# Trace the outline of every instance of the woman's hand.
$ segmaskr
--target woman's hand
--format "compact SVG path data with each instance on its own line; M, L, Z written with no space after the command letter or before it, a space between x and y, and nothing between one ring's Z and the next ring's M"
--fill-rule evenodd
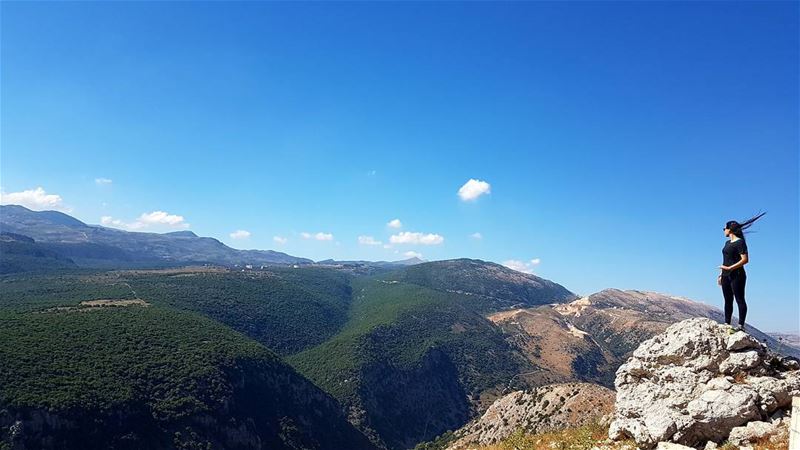
M721 286L722 282L722 275L719 275L717 279L717 284Z
M724 265L720 265L718 268L722 270L730 270L730 268L729 267Z

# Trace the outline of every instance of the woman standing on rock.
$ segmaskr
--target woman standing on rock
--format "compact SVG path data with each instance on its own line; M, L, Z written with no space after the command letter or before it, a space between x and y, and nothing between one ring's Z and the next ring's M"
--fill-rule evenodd
M747 246L743 231L748 228L765 213L762 213L741 223L733 220L727 222L724 229L725 236L731 238L725 244L722 251L723 255L723 264L719 266L722 271L717 280L722 289L724 300L725 323L731 325L734 297L738 306L738 315L739 325L734 329L744 331L747 308L745 297L746 274L743 266L749 262Z

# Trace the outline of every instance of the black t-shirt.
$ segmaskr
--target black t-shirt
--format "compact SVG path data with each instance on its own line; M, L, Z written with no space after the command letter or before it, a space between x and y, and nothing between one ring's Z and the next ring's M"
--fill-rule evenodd
M748 253L747 246L745 240L740 238L733 242L728 240L722 250L723 256L723 266L730 266L738 263L741 259L740 255ZM744 266L742 266L732 272L724 270L722 274L724 276L733 273L744 273Z

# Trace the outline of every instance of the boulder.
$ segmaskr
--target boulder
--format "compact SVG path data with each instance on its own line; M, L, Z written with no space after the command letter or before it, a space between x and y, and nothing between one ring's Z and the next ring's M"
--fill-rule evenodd
M800 395L800 371L796 361L775 354L749 334L741 331L730 335L727 326L705 318L692 318L673 324L662 333L642 342L628 361L619 367L615 375L616 398L614 419L609 427L609 437L614 440L633 438L639 447L647 449L672 444L694 447L702 447L725 441L734 429L741 429L736 436L764 431L763 425L755 425L748 429L748 423L770 423L770 418L788 407L793 395Z
M761 357L758 351L750 350L750 351L731 353L719 366L719 371L724 374L733 374L756 367L761 361Z

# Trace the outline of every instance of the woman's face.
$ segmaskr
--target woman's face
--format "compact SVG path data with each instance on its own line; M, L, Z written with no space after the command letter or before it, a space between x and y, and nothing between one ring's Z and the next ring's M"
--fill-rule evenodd
M724 233L725 237L729 237L730 233L730 229L726 227L725 229L724 227Z

